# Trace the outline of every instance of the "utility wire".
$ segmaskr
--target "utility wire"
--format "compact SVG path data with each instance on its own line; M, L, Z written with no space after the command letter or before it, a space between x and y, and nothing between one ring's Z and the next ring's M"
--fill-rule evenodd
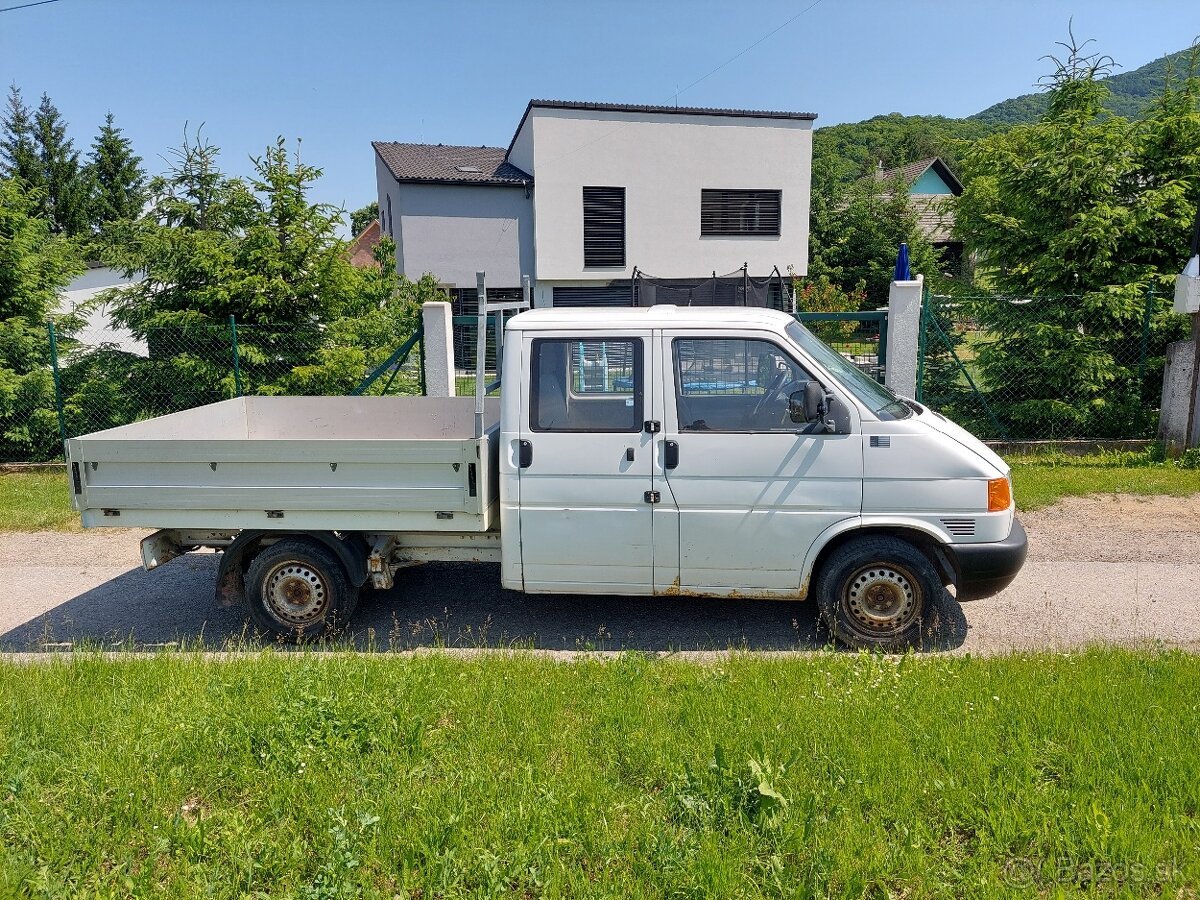
M676 92L672 96L678 106L679 95L702 82L737 60L794 22L806 13L820 4L824 0L816 0L778 26L722 63L718 66ZM559 161L604 139L629 126L633 122L626 122L573 149L554 159L542 163L542 167Z
M59 1L57 0L36 0L36 2L31 2L3 8L0 8L0 12L5 12L43 5Z
M820 4L824 0L815 0L809 5L753 43L743 49L729 59L675 93L675 98L715 74L770 38L791 24L803 15Z

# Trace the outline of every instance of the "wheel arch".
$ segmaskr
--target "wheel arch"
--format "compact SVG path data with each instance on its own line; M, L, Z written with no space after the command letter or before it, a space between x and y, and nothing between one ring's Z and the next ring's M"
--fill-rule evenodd
M806 554L801 582L803 596L807 596L817 573L836 550L855 538L876 535L885 535L908 541L921 552L941 575L945 584L956 584L959 574L953 552L947 545L942 535L928 523L914 519L899 519L884 521L873 521L859 517L836 523L821 533Z
M347 533L340 536L332 532L304 531L249 530L241 532L223 552L217 576L216 598L219 605L230 606L239 604L245 601L245 575L252 561L265 547L284 539L296 538L314 541L326 547L334 553L342 564L348 578L354 587L361 587L368 579L367 559L369 550L366 540L357 533Z

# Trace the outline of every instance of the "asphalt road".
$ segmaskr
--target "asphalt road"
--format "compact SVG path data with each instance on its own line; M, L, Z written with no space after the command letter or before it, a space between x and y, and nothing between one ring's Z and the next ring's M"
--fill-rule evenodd
M1200 649L1200 498L1141 498L1120 496L1077 499L1022 517L1030 534L1031 556L1018 580L998 597L947 607L934 650L983 653L1078 646L1093 642L1154 643ZM395 590L366 594L355 617L353 641L361 648L482 647L581 650L705 651L735 649L770 652L825 647L830 641L810 602L523 595L499 588L498 565L440 564L406 570ZM218 557L212 553L191 553L148 573L138 567L138 531L0 534L0 573L8 593L0 609L0 650L41 652L80 645L147 648L165 644L202 642L210 648L254 637L241 609L218 607L212 594Z

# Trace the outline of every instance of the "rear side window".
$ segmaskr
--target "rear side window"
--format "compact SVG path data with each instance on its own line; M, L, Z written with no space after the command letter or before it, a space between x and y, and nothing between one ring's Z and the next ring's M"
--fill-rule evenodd
M643 398L642 339L588 337L577 339L537 339L532 342L530 410L530 429L537 432L639 432L643 424Z

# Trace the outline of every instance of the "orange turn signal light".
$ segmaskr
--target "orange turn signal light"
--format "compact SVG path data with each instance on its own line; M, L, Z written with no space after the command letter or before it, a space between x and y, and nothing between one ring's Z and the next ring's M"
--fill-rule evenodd
M1011 486L1009 479L1005 477L988 480L988 512L1001 512L1009 509L1013 502Z

